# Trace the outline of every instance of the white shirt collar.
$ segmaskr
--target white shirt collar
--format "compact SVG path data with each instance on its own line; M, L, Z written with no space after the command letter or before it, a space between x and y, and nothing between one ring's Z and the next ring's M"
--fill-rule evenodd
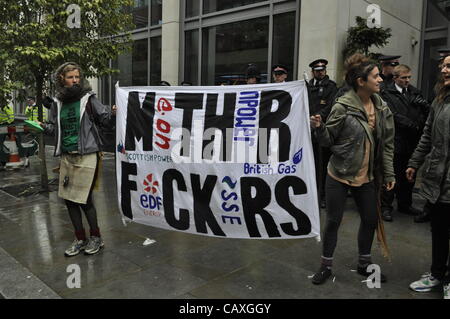
M395 86L397 90L401 93L403 93L403 89L395 83ZM407 87L406 90L407 92Z

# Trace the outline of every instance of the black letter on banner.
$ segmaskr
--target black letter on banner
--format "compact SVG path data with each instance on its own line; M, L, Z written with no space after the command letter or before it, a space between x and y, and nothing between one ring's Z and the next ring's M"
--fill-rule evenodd
M281 237L276 224L270 213L263 209L271 202L271 189L263 179L255 177L245 177L240 179L241 189L241 194L244 216L248 230L251 237L262 237L258 229L256 221L256 215L259 214L264 222L269 237ZM251 191L253 187L256 189L256 196L252 198Z
M166 220L169 225L179 230L185 230L189 229L190 222L189 221L189 211L185 209L180 209L179 214L179 220L175 219L174 209L173 186L173 180L177 181L178 186L178 190L183 191L187 190L185 182L183 176L180 172L175 169L169 169L164 172L163 177L163 197L164 215Z
M207 97L206 112L205 117L204 132L210 128L216 128L222 131L222 138L220 160L230 162L231 160L231 147L232 139L227 139L226 128L234 128L234 116L236 105L236 94L232 93L226 93L224 98L224 102L223 115L217 115L217 104L218 94L208 94ZM210 141L204 139L203 144L203 149L202 153L204 153L205 148L209 142L214 140L216 136L212 136ZM210 159L213 157L208 154L208 158L204 159ZM227 150L230 150L230 151L227 155Z
M207 176L202 190L200 180L200 175L191 174L191 182L194 200L194 218L197 232L206 234L208 232L207 230L206 223L210 227L214 235L219 236L226 236L220 227L215 218L213 213L210 208L210 203L212 194L217 180L217 176L209 175Z
M125 149L131 151L135 151L135 138L139 141L143 138L143 151L153 151L153 120L155 112L155 93L153 92L146 94L142 108L140 107L139 94L138 92L130 92L128 97L127 118L126 128Z
M292 97L287 91L276 90L272 91L263 91L261 94L259 128L267 128L267 135L266 148L268 152L270 137L272 128L279 129L279 162L284 162L289 160L291 139L291 133L288 125L281 122L289 115L292 104ZM258 139L258 163L268 163L268 154L260 158L260 149L262 140ZM271 113L272 104L274 100L278 100L278 108L276 112Z
M288 212L291 216L295 218L297 225L298 230L295 230L292 223L283 223L280 225L283 231L288 235L294 236L299 235L305 235L311 233L311 224L310 220L306 214L295 206L294 206L290 200L289 189L291 186L295 195L301 195L307 193L307 189L306 185L303 180L297 177L293 176L284 176L276 185L275 189L275 193L276 199L278 204Z
M193 113L194 109L203 109L203 99L204 93L175 93L175 108L179 108L184 110L183 114L183 118L182 127L188 129L190 134L192 134L192 129ZM190 156L190 149L186 149L182 146L180 150L180 156Z
M123 214L132 220L133 218L131 206L131 191L137 191L137 185L135 181L129 180L129 175L137 176L137 165L133 163L122 162L121 163L122 176L121 179L121 206Z

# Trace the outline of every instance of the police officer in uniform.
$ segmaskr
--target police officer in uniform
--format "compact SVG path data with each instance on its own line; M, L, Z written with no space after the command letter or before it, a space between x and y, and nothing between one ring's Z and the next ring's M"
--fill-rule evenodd
M281 83L286 82L286 80L288 76L288 70L286 66L282 64L274 64L272 68L272 76L274 83Z
M246 75L246 84L258 84L260 81L260 73L256 65L251 63L251 64L248 65L245 73Z
M8 104L4 105L0 105L0 124L10 124L14 122L14 112L12 106Z
M310 116L315 115L321 115L322 119L325 121L329 114L334 103L334 98L337 92L337 87L334 81L330 80L326 69L329 62L325 59L317 59L309 64L312 71L313 78L309 81L308 88ZM325 209L325 180L327 173L327 169L328 161L331 155L329 148L321 147L313 134L312 139L316 171L316 177L320 206Z
M394 68L400 64L398 60L402 57L401 56L381 55L378 59L381 65L381 73L380 75L383 80L383 82L381 85L381 90L382 90L389 84L393 81L393 72Z

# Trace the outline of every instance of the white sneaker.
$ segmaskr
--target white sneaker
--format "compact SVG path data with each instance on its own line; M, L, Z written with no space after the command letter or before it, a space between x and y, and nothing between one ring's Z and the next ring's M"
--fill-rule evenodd
M427 273L428 274L423 275L420 280L411 283L409 287L413 290L417 292L427 292L431 291L432 288L437 286L441 283L440 282L439 280L434 278L431 274Z
M450 299L450 283L448 284L443 286L444 298L445 299Z
M84 251L85 255L93 255L97 253L104 247L104 243L101 237L91 236L89 239L87 246L86 246Z
M81 240L75 239L70 246L65 252L65 256L68 257L70 257L78 255L81 251L85 249L88 243L88 241L86 240Z

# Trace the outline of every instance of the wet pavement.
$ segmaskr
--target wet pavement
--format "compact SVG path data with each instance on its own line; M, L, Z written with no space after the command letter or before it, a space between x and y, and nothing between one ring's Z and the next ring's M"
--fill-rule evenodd
M159 229L134 223L123 225L118 209L113 154L107 154L103 168L103 182L98 190L93 194L105 247L98 255L92 256L79 255L71 258L64 257L64 251L73 240L73 231L65 205L57 196L57 191L46 194L37 194L24 198L18 198L0 190L0 260L2 250L7 258L17 262L16 266L7 266L9 271L16 271L17 281L23 280L25 285L12 285L10 279L0 275L0 293L7 298L36 298L36 295L48 299L52 292L63 298L156 298L179 299L213 298L242 299L326 299L330 298L343 299L353 298L360 299L416 299L420 298L441 299L443 294L439 290L421 295L409 290L408 285L429 269L431 258L431 240L429 224L415 224L411 216L395 213L393 222L385 225L392 258L391 263L382 257L375 242L373 252L373 262L378 263L389 281L378 288L368 288L362 277L352 270L356 268L357 256L357 233L359 218L352 198L348 198L346 212L340 229L333 270L335 278L320 286L314 286L308 277L318 269L321 255L321 244L314 239L290 240L256 240L212 238ZM38 157L33 157L29 168L16 171L0 171L0 188L40 181ZM72 272L67 271L69 265L79 265L81 277L81 288L69 288L67 283ZM50 179L57 176L50 170L58 164L58 160L52 157L52 147L47 147L47 165ZM27 284L25 279L31 279L41 283L42 288ZM49 288L50 295L39 295L39 289ZM144 246L146 238L154 239L155 243ZM0 261L0 274L5 271ZM322 210L321 221L323 226L324 214ZM10 296L4 292L15 291Z

